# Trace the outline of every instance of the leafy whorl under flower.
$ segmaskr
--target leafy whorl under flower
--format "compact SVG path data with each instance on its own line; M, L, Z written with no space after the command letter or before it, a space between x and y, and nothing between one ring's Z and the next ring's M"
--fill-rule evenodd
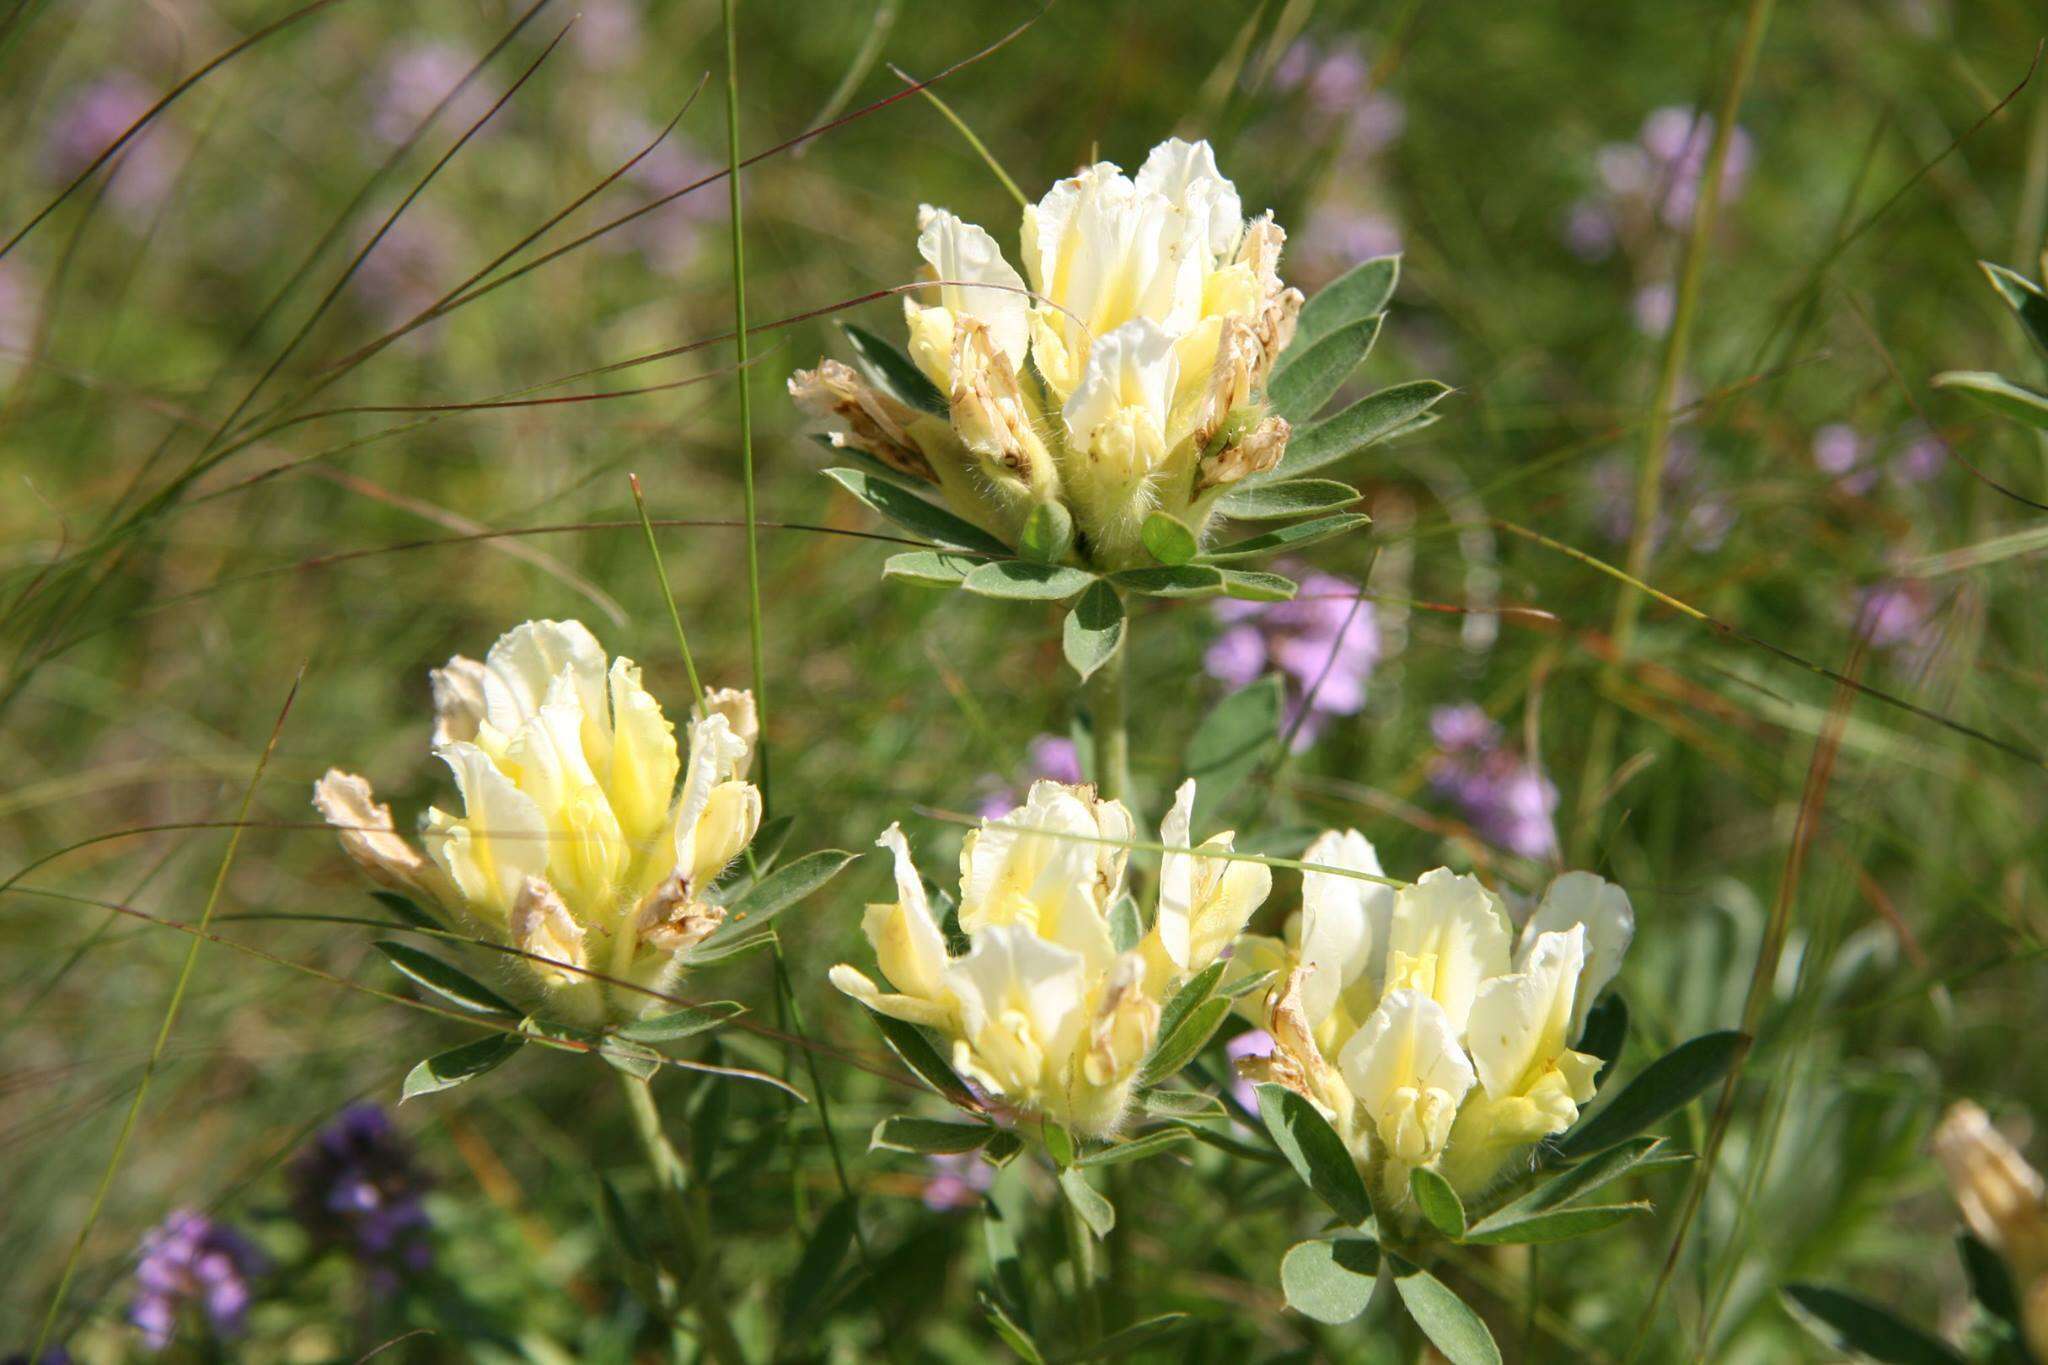
M1517 941L1500 899L1474 878L1439 869L1400 889L1333 873L1305 873L1302 911L1288 923L1286 940L1246 937L1236 956L1238 974L1278 970L1282 983L1249 1009L1276 1041L1273 1056L1241 1062L1248 1074L1287 1085L1318 1104L1395 1210L1408 1203L1408 1172L1415 1166L1439 1167L1463 1194L1491 1185L1515 1153L1570 1126L1591 1094L1599 1060L1574 1050L1589 1008L1615 972L1633 934L1633 914L1624 891L1589 873L1568 873L1554 880ZM1370 843L1356 831L1327 832L1307 849L1305 862L1380 876L1380 862Z
M314 804L340 832L344 847L377 881L475 925L521 949L532 972L569 1013L596 1014L608 1007L593 973L653 985L674 966L674 959L716 927L724 912L703 899L704 891L753 836L761 816L761 794L744 779L757 726L751 694L726 689L706 694L707 712L691 720L687 755L679 754L674 728L628 658L608 660L594 636L579 622L532 621L501 636L482 662L458 656L433 673L434 753L452 769L463 799L462 816L432 808L423 820L424 857L399 834L364 778L332 769L314 787Z
M913 478L935 482L958 513L1010 544L1035 505L1063 500L1082 534L1077 552L1098 568L1121 568L1144 562L1138 530L1149 512L1163 508L1199 531L1217 497L1234 481L1274 466L1285 449L1288 423L1264 410L1265 379L1290 338L1303 297L1277 274L1284 232L1266 215L1247 224L1235 186L1221 176L1208 143L1171 139L1154 148L1135 178L1104 161L1059 182L1024 213L1020 245L1029 285L986 230L929 205L920 208L918 248L935 286L905 301L911 358L948 404L945 419L916 409L832 360L792 376L789 390L801 406L831 423L833 443L863 450Z
M1125 1113L1132 1081L1154 1042L1161 1006L1177 984L1211 964L1268 895L1271 875L1263 865L1201 856L1203 850L1230 851L1233 834L1221 833L1190 851L1188 829L1196 785L1184 782L1160 831L1165 855L1155 923L1134 949L1117 952L1109 919L1122 890L1134 820L1121 802L1097 799L1092 788L1041 780L1032 786L1023 805L971 831L962 849L958 922L970 945L965 955L951 957L900 828L892 824L877 843L893 853L897 900L869 905L863 923L890 992L846 963L831 969L832 984L874 1010L938 1031L951 1042L955 1067L1016 1108L1037 1112L1085 1135L1113 1132Z

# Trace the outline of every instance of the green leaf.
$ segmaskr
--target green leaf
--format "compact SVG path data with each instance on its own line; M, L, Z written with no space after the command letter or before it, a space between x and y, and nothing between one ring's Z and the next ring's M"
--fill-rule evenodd
M1834 1349L1847 1350L1885 1365L1964 1365L1965 1358L1952 1347L1869 1300L1842 1290L1819 1285L1794 1283L1781 1288L1781 1296L1791 1313L1807 1330Z
M1262 1083L1256 1087L1261 1117L1283 1156L1312 1191L1348 1226L1356 1227L1372 1215L1372 1208L1361 1177L1344 1142L1306 1098L1278 1084Z
M1240 520L1282 520L1340 509L1358 502L1362 496L1354 487L1337 481L1320 479L1290 480L1241 484L1216 503L1216 511L1229 518Z
M1140 529L1140 539L1150 554L1162 565L1173 566L1184 564L1193 559L1199 548L1196 535L1183 521L1162 510L1155 510L1148 515Z
M858 1212L856 1201L844 1197L828 1208L814 1227L784 1291L781 1318L785 1341L799 1337L812 1327L856 1240Z
M1958 1252L1972 1296L1989 1314L2017 1330L2021 1329L2020 1300L2010 1269L2000 1255L1969 1232L1963 1231L1957 1236Z
M1186 981L1167 1001L1161 1011L1159 1023L1155 1032L1155 1038L1163 1039L1170 1036L1179 1029L1185 1020L1213 995L1229 964L1224 960L1218 960Z
M686 954L687 962L697 962L699 952L712 952L763 929L775 917L815 893L861 855L842 850L830 849L814 852L778 868L756 882L727 907L726 921Z
M1044 563L1055 563L1063 560L1072 549L1074 534L1072 515L1062 502L1050 501L1036 504L1026 518L1019 532L1019 549L1027 558Z
M1190 1140L1192 1136L1186 1129L1170 1127L1152 1131L1123 1142L1115 1143L1079 1157L1075 1163L1077 1167L1087 1169L1118 1164L1143 1159L1178 1146Z
M1934 387L1957 390L1984 406L2004 416L2019 420L2038 429L2048 429L2048 395L1994 373L1979 371L1952 371L1938 374L1931 381Z
M957 1107L972 1113L983 1112L982 1103L952 1069L921 1030L906 1022L873 1010L867 1010L892 1050L913 1072L943 1098Z
M1162 1038L1147 1057L1138 1077L1138 1085L1142 1088L1158 1084L1175 1075L1205 1047L1231 1009L1231 1001L1223 998L1214 998L1205 1001L1191 1012L1173 1033Z
M618 1036L634 1041L648 1043L675 1041L701 1033L719 1026L745 1011L745 1007L734 1001L716 1001L660 1014L645 1016L618 1028Z
M1112 580L1118 587L1141 595L1171 598L1184 598L1214 596L1222 592L1223 585L1220 573L1214 568L1199 564L1188 564L1121 571L1112 575Z
M1290 601L1298 593L1298 583L1279 574L1248 570L1222 569L1224 595L1240 600L1261 601Z
M916 535L943 545L992 555L1007 556L1010 550L988 533L902 487L859 470L835 466L823 472L886 519Z
M1419 1166L1411 1169L1410 1184L1411 1193L1424 1217L1441 1235L1454 1241L1464 1238L1466 1231L1466 1212L1460 1198L1447 1180L1435 1170Z
M1145 928L1136 900L1127 892L1112 905L1109 918L1112 947L1120 954L1135 949L1144 936Z
M1369 353L1380 331L1380 318L1372 317L1343 326L1303 348L1291 346L1275 367L1266 387L1266 398L1273 412L1291 423L1305 423L1328 403Z
M1022 1138L1010 1130L997 1128L981 1149L982 1158L991 1165L999 1167L1005 1166L1024 1150L1025 1144Z
M1227 1118L1228 1112L1217 1096L1202 1092L1162 1089L1152 1089L1139 1095L1139 1103L1146 1113L1159 1116L1184 1119Z
M439 931L447 926L406 896L389 890L377 889L369 892L370 896L394 915L405 925L416 928Z
M1124 608L1116 591L1106 582L1098 581L1087 590L1066 616L1063 628L1063 652L1067 661L1084 681L1112 657L1122 642L1125 626Z
M1351 531L1370 524L1371 517L1358 513L1340 513L1293 524L1212 549L1203 555L1203 563L1210 563L1263 556L1285 550L1295 550Z
M1601 1059L1603 1064L1595 1078L1596 1090L1610 1072L1625 1045L1630 1021L1629 1011L1625 999L1614 991L1604 993L1587 1013L1576 1050Z
M1423 1333L1451 1365L1502 1365L1502 1355L1482 1320L1462 1299L1428 1272L1397 1256L1387 1258L1402 1302Z
M1361 399L1322 421L1294 430L1278 465L1262 478L1262 482L1290 480L1336 462L1409 429L1453 390L1436 380L1418 380L1391 386Z
M1314 1321L1337 1326L1352 1321L1365 1312L1375 1288L1382 1258L1377 1242L1361 1237L1308 1240L1295 1245L1285 1254L1281 1266L1281 1282L1288 1306Z
M387 940L377 940L373 946L384 955L399 972L424 988L473 1013L515 1019L521 1018L521 1011L497 994L456 968L431 955L407 945Z
M659 1072L665 1060L662 1054L648 1046L615 1036L607 1036L600 1039L597 1045L598 1054L602 1060L623 1073L641 1080L648 1080Z
M1672 1156L1663 1152L1666 1141L1663 1137L1638 1137L1620 1144L1562 1172L1525 1193L1488 1216L1493 1219L1513 1212L1521 1214L1557 1207L1625 1176L1646 1165L1651 1170L1662 1169ZM1678 1153L1679 1163L1690 1158Z
M1284 708L1284 687L1278 675L1269 675L1222 699L1195 728L1183 752L1181 770L1198 781L1198 794L1203 787L1217 786L1219 799L1262 762L1277 745Z
M1080 1169L1071 1166L1061 1171L1059 1178L1061 1189L1084 1223L1098 1239L1106 1237L1115 1225L1116 1218L1115 1211L1108 1199L1090 1185Z
M898 579L919 586L950 588L959 586L972 570L990 561L943 551L915 550L892 555L884 562L883 573L885 577Z
M869 1150L884 1149L927 1155L964 1153L982 1148L999 1130L987 1124L963 1123L898 1115L882 1119L872 1131Z
M1041 1135L1049 1156L1055 1166L1063 1169L1073 1164L1076 1153L1074 1139L1066 1128L1055 1121L1047 1120L1042 1124Z
M1242 978L1229 984L1222 992L1225 998L1236 1000L1266 987L1279 976L1278 970L1269 970Z
M842 324L842 328L870 380L904 402L940 417L949 417L950 407L946 398L905 353L874 333L851 324Z
M1075 1365L1079 1362L1102 1359L1115 1360L1128 1358L1130 1353L1141 1347L1193 1325L1193 1320L1184 1312L1169 1312L1142 1321L1109 1335L1090 1345L1063 1353L1053 1358L1051 1365Z
M1401 259L1397 254L1366 259L1326 286L1302 305L1288 352L1306 349L1341 328L1383 313L1397 284Z
M419 1063L409 1073L402 1084L401 1103L417 1096L438 1092L460 1085L501 1065L522 1047L525 1039L519 1034L507 1032L494 1034L434 1055Z
M1002 1305L989 1295L981 1294L982 1306L998 1336L1029 1365L1046 1365L1045 1357L1027 1331L1018 1325Z
M1993 287L2016 315L2038 349L2048 355L2048 293L2018 273L1990 262L1980 261L1979 266Z
M967 591L988 597L1029 600L1064 600L1082 592L1096 581L1093 575L1079 568L1033 562L1029 560L999 560L982 564L967 575L963 585Z
M1652 1211L1648 1202L1633 1202L1619 1205L1575 1206L1509 1217L1497 1214L1472 1226L1463 1239L1469 1244L1482 1245L1515 1244L1541 1244L1565 1240L1601 1231L1634 1215Z
M1685 1042L1644 1069L1614 1099L1556 1143L1557 1153L1568 1159L1591 1156L1635 1136L1683 1106L1725 1075L1746 1049L1750 1040L1737 1030L1706 1034Z

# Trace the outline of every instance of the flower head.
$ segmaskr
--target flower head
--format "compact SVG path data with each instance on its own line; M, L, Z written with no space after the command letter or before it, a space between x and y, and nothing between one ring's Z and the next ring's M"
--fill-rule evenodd
M1147 514L1162 508L1199 530L1228 484L1276 464L1287 440L1287 424L1264 409L1265 378L1292 335L1302 297L1277 274L1284 233L1268 215L1247 222L1236 188L1220 174L1208 143L1172 139L1155 147L1134 177L1103 161L1059 182L1023 214L1019 272L987 230L930 205L920 209L918 245L931 286L905 300L910 357L936 391L943 414L918 408L833 361L791 377L790 392L801 406L832 424L832 442L865 450L903 473L935 484L960 514L1009 543L1039 503L1066 503L1079 531L1076 554L1095 567L1120 568L1143 562L1138 531Z
M1965 1100L1949 1108L1933 1138L1934 1153L1948 1175L1958 1203L1973 1234L2005 1259L2021 1301L2021 1317L2029 1347L2037 1356L2048 1352L2048 1204L2044 1204L2044 1181L2012 1143L1994 1127L1982 1108Z
M332 769L315 785L314 804L341 833L343 845L373 878L512 945L563 1012L587 1018L639 1010L640 990L609 1000L604 976L638 987L659 986L680 967L681 955L719 926L725 912L704 894L752 838L761 818L761 793L744 779L757 726L752 697L744 691L714 691L688 727L686 751L631 659L607 659L596 639L578 622L534 621L500 637L482 663L459 655L431 675L435 707L434 752L452 771L462 798L462 815L432 808L423 820L424 857L400 836L364 778Z
M1310 1099L1328 1117L1391 1211L1408 1207L1408 1173L1417 1166L1437 1167L1464 1193L1482 1192L1527 1146L1569 1127L1592 1094L1599 1060L1575 1050L1589 1007L1614 974L1633 934L1633 915L1624 892L1590 873L1558 877L1517 939L1500 899L1474 878L1439 869L1398 890L1382 883L1378 854L1358 831L1330 832L1308 847L1305 862L1364 875L1304 872L1302 908L1279 939L1246 938L1237 956L1246 975L1276 970L1280 983L1248 1007L1254 1022L1272 1036L1272 1053L1239 1060L1244 1075L1286 1085Z
M345 1108L295 1161L289 1173L294 1215L319 1247L341 1250L371 1272L373 1286L386 1293L394 1286L399 1272L426 1268L433 1254L427 1238L429 1223L423 1200L430 1182L415 1162L411 1145L398 1133L387 1111L373 1103L358 1103Z
M240 1332L253 1295L252 1282L267 1266L260 1252L240 1233L193 1210L177 1210L143 1236L135 1272L136 1292L129 1311L129 1321L140 1330L148 1349L161 1352L171 1344L188 1309L197 1309L214 1337L232 1337Z
M1163 856L1155 921L1139 942L1119 951L1111 919L1122 896L1133 819L1121 802L1098 800L1092 788L1040 780L1019 807L971 831L962 849L958 925L968 950L952 956L900 830L892 825L878 841L894 855L897 900L868 906L863 925L890 991L847 964L832 968L832 984L872 1009L939 1032L950 1042L955 1068L1015 1109L1032 1111L1090 1137L1112 1132L1123 1119L1133 1079L1155 1040L1161 1007L1176 985L1214 962L1266 897L1271 874L1260 864L1202 856L1233 849L1230 832L1191 847L1192 781L1183 784L1161 829Z

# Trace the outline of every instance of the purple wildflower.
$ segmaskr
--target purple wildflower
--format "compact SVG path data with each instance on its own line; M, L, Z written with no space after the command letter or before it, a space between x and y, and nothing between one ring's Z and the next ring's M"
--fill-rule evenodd
M1821 471L1833 477L1837 488L1848 494L1859 495L1868 492L1877 480L1879 469L1871 462L1869 444L1861 433L1847 423L1832 423L1815 430L1811 446L1814 463Z
M1696 440L1688 433L1678 433L1669 440L1663 477L1661 504L1650 529L1651 546L1662 545L1676 517L1679 543L1694 551L1710 553L1720 547L1735 522L1735 508L1714 484L1700 455ZM1612 456L1598 463L1591 474L1599 501L1596 516L1600 531L1618 544L1630 540L1634 526L1638 471L1629 456Z
M1392 93L1370 86L1371 68L1363 50L1353 41L1327 47L1305 37L1291 45L1273 71L1273 88L1283 93L1301 92L1311 112L1324 121L1342 121L1353 154L1371 156L1387 148L1405 129L1405 105Z
M1399 253L1402 245L1401 229L1392 219L1372 211L1325 204L1313 210L1295 245L1303 262L1303 272L1311 278L1329 278L1362 260Z
M1236 1035L1226 1043L1226 1054L1233 1066L1242 1059L1271 1057L1276 1045L1269 1031L1253 1028ZM1233 1071L1232 1093L1240 1105L1249 1112L1255 1114L1259 1112L1255 1083Z
M719 170L719 164L702 155L672 132L656 144L659 127L637 114L619 111L591 123L591 152L610 169L624 163L654 144L622 177L651 200L665 198L702 181ZM675 199L639 217L618 232L598 240L613 247L636 250L656 269L673 276L687 264L698 246L698 225L724 216L725 200L708 186Z
M1925 585L1917 581L1902 580L1886 583L1865 591L1859 600L1857 628L1873 649L1887 650L1909 647L1920 650L1930 643L1932 634L1931 595Z
M1895 483L1906 485L1926 482L1938 476L1947 460L1947 446L1938 436L1917 423L1909 423L1894 437L1897 444L1888 464L1887 473Z
M1039 779L1077 785L1084 780L1078 748L1071 738L1041 732L1026 745L1025 784ZM999 819L1021 804L1024 798L1021 789L992 776L983 780L988 792L979 804L979 813L986 819Z
M224 1339L240 1333L252 1296L252 1280L266 1269L263 1255L241 1233L194 1210L177 1210L143 1236L135 1274L137 1290L129 1311L129 1321L140 1330L148 1349L159 1352L170 1345L187 1308L198 1307L211 1334Z
M1699 203L1714 129L1713 117L1684 107L1670 106L1653 111L1645 120L1638 141L1651 160L1653 190L1660 194L1659 215L1667 227L1677 231L1689 227ZM1738 196L1746 178L1753 153L1749 135L1738 126L1732 133L1722 169L1721 192L1724 202Z
M385 1109L370 1102L347 1106L294 1163L289 1174L295 1216L318 1247L343 1251L371 1272L373 1287L384 1294L395 1290L399 1272L425 1270L432 1256L424 1194L430 1183L416 1163L411 1145L398 1133Z
M1613 214L1603 202L1596 198L1581 198L1568 207L1564 220L1563 233L1565 242L1575 255L1589 263L1604 259L1612 253L1617 242L1618 230Z
M69 181L90 165L155 104L158 97L133 76L117 72L94 81L77 91L62 107L44 147L45 168L53 180ZM145 218L164 200L175 180L184 145L174 131L162 125L161 116L130 139L110 165L106 201L131 223Z
M1647 337L1660 338L1669 332L1675 309L1675 293L1669 281L1654 281L1640 287L1633 296L1631 303L1631 313L1638 331Z
M1205 652L1204 665L1208 674L1233 688L1245 686L1273 668L1280 671L1288 687L1290 727L1301 716L1294 747L1307 748L1332 717L1356 715L1365 707L1371 675L1381 655L1381 641L1371 603L1359 599L1359 584L1318 570L1302 575L1298 597L1286 602L1256 603L1227 599L1217 601L1213 612L1226 627Z
M1541 769L1506 744L1503 731L1474 703L1434 708L1430 718L1431 731L1440 751L1430 768L1431 787L1454 804L1483 839L1528 859L1552 859L1558 851L1555 821L1559 791Z
M402 48L386 62L375 95L375 107L370 123L373 134L386 143L396 145L411 137L430 113L462 85L461 91L449 104L437 125L460 132L468 129L490 110L495 98L480 79L461 85L476 62L472 55L447 43L430 42Z
M430 207L416 203L397 219L360 264L353 283L372 312L387 326L407 322L437 302L453 280L452 271L457 259L460 235L453 221ZM424 336L424 328L407 339L417 344ZM381 224L382 214L370 220Z
M594 69L607 70L624 66L641 50L642 20L638 4L633 0L583 0L579 21L572 32L571 41L584 64Z
M982 1193L992 1187L995 1171L989 1163L970 1153L937 1155L927 1158L935 1171L925 1184L922 1199L926 1206L936 1212L979 1207Z

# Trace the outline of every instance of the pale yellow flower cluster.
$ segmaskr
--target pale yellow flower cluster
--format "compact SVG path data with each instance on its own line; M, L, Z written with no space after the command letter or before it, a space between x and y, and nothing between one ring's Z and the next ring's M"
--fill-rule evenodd
M403 838L363 777L332 769L315 784L314 805L340 832L344 848L376 879L444 917L515 947L557 1014L587 1020L635 1014L673 977L682 954L718 927L725 910L703 899L712 882L752 839L761 819L761 793L744 779L757 729L753 699L747 691L714 691L689 726L687 753L679 751L674 728L628 658L611 659L580 622L532 621L504 634L481 662L458 655L431 675L434 704L433 751L452 770L462 799L462 815L431 808L421 824L425 855Z
M1098 799L1092 788L1042 781L1033 785L1023 806L980 824L963 845L957 917L968 950L953 957L900 830L892 824L879 841L895 858L896 901L869 906L863 923L889 990L844 963L831 969L832 984L871 1009L939 1032L950 1044L954 1068L1012 1108L1040 1114L1086 1137L1113 1133L1127 1113L1133 1081L1155 1042L1162 1007L1179 984L1214 963L1270 892L1271 873L1261 864L1199 856L1201 850L1231 852L1233 835L1221 832L1189 852L1195 783L1184 782L1160 830L1164 860L1153 924L1138 942L1118 952L1111 917L1123 892L1134 819L1121 801Z
M1934 1153L1947 1172L1958 1203L1973 1234L2005 1260L2019 1300L2020 1320L2028 1347L2037 1357L2048 1358L2048 1196L2048 1185L1977 1104L1964 1101L1951 1106L1933 1137Z
M1595 875L1574 872L1556 878L1517 937L1502 901L1475 878L1438 869L1401 888L1328 871L1303 874L1303 904L1280 939L1246 936L1233 959L1238 976L1276 972L1276 985L1246 1008L1275 1041L1271 1057L1244 1059L1246 1075L1288 1086L1313 1102L1346 1142L1384 1213L1410 1206L1410 1172L1417 1167L1437 1168L1464 1197L1483 1192L1535 1142L1568 1129L1592 1094L1600 1060L1575 1049L1591 1005L1614 975L1633 935L1633 915L1626 893ZM1306 863L1381 877L1377 852L1356 830L1326 833L1306 850Z
M1120 569L1147 563L1138 533L1148 514L1163 509L1199 533L1218 498L1236 481L1276 465L1289 437L1288 423L1264 409L1265 381L1293 333L1302 298L1277 273L1285 235L1269 214L1247 222L1235 187L1219 173L1209 144L1172 139L1154 148L1134 178L1104 161L1058 183L1022 215L1020 276L988 231L928 205L920 210L918 247L933 286L905 300L910 357L939 395L933 412L829 359L789 380L796 401L831 424L833 442L863 451L915 479L935 484L958 514L1010 545L1040 505L1064 505L1076 531L1072 557L1100 569Z

